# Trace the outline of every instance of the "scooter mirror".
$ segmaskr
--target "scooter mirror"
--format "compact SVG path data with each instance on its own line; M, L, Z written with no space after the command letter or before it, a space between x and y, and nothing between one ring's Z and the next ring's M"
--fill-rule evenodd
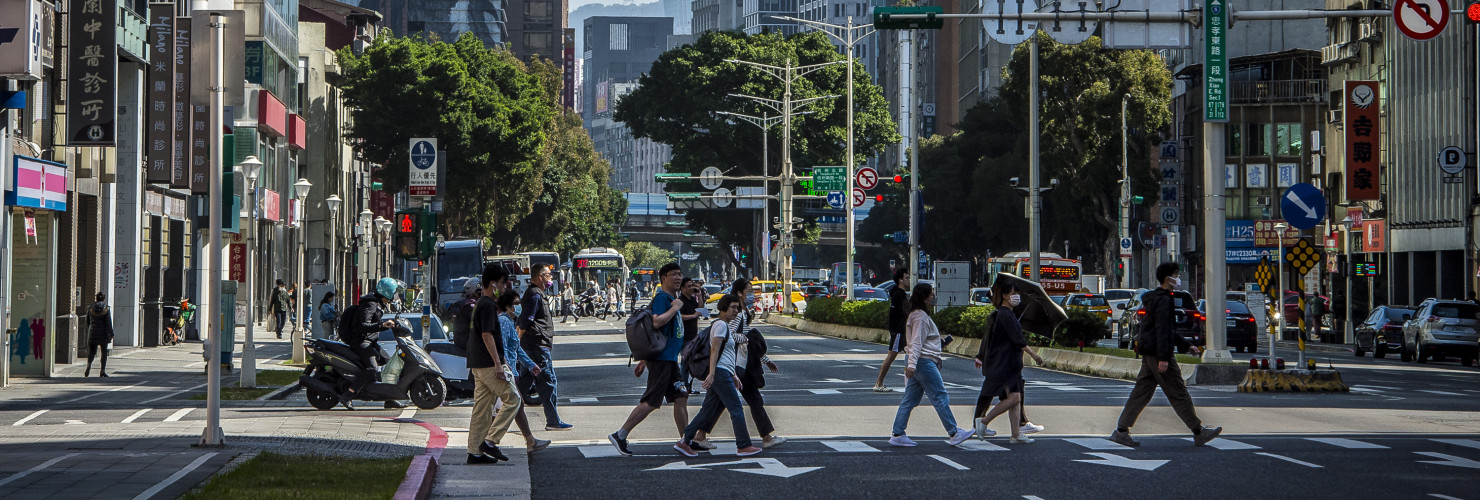
M391 329L393 335L400 337L413 337L413 331L410 326L409 320L405 318L398 318L394 320L395 324Z

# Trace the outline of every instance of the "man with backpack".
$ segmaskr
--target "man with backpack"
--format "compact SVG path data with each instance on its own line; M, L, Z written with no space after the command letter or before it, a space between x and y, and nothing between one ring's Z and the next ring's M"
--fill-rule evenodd
M648 372L646 388L638 403L620 429L609 435L608 439L621 454L629 456L633 454L627 447L628 434L650 414L660 408L665 400L674 406L674 422L681 434L689 421L687 409L688 394L681 382L678 362L684 336L680 314L685 301L680 292L683 277L681 269L677 263L670 263L661 267L658 272L661 288L651 302L652 322L654 327L660 329L667 339L666 347L653 359L639 361L634 370L634 376L642 376L644 370Z
M283 339L282 332L288 321L287 312L291 309L289 292L285 288L285 284L283 280L277 278L270 302L276 324L275 331L277 339Z

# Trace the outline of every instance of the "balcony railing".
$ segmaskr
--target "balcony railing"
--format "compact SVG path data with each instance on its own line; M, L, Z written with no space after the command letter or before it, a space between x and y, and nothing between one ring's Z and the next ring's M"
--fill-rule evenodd
M1317 79L1307 80L1247 81L1233 81L1231 102L1235 104L1287 103L1321 103L1328 99L1326 80Z

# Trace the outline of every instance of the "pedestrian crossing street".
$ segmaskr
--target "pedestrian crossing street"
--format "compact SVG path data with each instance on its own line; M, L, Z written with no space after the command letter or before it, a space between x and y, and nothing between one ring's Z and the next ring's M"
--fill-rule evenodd
M1010 455L1040 455L1046 457L1069 457L1078 461L1145 470L1152 470L1177 458L1195 454L1206 457L1206 453L1234 453L1229 458L1272 460L1314 469L1338 467L1369 458L1389 463L1394 460L1480 471L1480 440L1472 436L1456 437L1409 436L1369 438L1318 436L1235 436L1215 439L1203 447L1193 447L1190 436L1141 436L1142 447L1134 448L1115 443L1103 437L1039 437L1031 444L1010 444L1004 436L985 440L971 439L955 447L945 444L944 438L913 436L920 446L911 448L890 446L885 438L856 440L820 438L792 439L782 446L765 450L760 456L788 460L811 457L824 459L828 456L885 457L924 454L954 469L973 462L959 458L982 452ZM672 440L632 440L628 445L635 454L633 458L683 458L672 449ZM608 444L576 444L580 459L626 459ZM705 453L714 458L734 457L736 449L733 442L713 441L717 449ZM961 462L940 460L946 456L954 457Z

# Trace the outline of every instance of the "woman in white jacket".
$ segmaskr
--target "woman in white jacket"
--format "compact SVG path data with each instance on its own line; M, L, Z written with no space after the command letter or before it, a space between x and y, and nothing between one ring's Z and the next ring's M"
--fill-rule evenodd
M913 409L919 404L923 395L928 395L949 437L948 444L958 445L973 435L974 430L958 428L951 410L949 400L939 368L942 358L942 347L941 336L927 310L935 304L935 294L931 284L921 283L915 286L910 296L910 312L906 323L907 347L906 387L893 426L890 444L894 446L912 447L918 445L906 435L906 427Z

